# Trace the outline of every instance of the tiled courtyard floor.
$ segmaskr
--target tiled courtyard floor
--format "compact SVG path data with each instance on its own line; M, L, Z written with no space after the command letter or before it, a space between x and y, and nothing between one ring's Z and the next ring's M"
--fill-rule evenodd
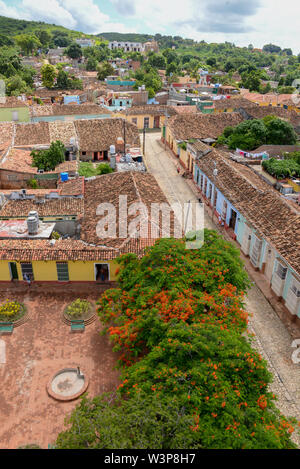
M117 357L112 351L107 338L99 335L101 327L98 319L86 327L84 333L71 333L70 326L64 323L61 316L65 306L79 297L95 302L101 295L96 286L90 289L77 287L72 291L66 291L66 287L40 287L30 286L4 291L4 287L0 287L0 304L7 298L24 302L30 314L29 321L13 330L13 335L1 335L0 339L5 342L5 363L0 363L0 449L13 449L25 444L34 443L43 448L48 448L48 444L53 444L59 432L64 429L64 419L79 401L65 402L58 402L47 395L46 386L50 378L60 369L70 366L80 366L81 370L89 377L89 386L87 391L90 397L115 389L119 382L119 371L113 370Z

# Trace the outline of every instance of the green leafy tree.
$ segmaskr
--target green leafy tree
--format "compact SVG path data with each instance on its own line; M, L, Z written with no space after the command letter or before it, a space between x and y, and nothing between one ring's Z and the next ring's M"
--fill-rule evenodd
M111 64L107 62L104 62L98 66L98 72L97 77L99 81L104 81L107 76L110 76L114 74L115 72L115 71Z
M58 72L56 86L60 89L68 89L69 85L69 74L63 70L61 70Z
M107 394L93 399L83 398L68 420L68 429L60 434L56 443L57 448L176 449L181 448L190 449L255 449L296 448L289 437L296 422L281 415L274 405L275 396L267 390L272 378L266 363L244 336L247 326L247 314L243 311L242 292L249 284L237 249L214 232L205 230L204 247L197 250L186 249L185 240L162 239L146 251L142 260L133 254L122 256L118 261L121 268L119 275L119 288L105 292L99 303L99 315L102 322L108 324L107 331L115 345L114 350L124 351L125 365L120 386L115 394Z
M3 34L0 34L0 47L7 46L14 46L14 42L10 37Z
M273 158L269 160L261 162L264 170L277 179L284 179L288 177L300 177L300 165L293 159L278 160Z
M49 31L45 30L46 29L42 29L40 30L36 30L35 33L41 44L44 48L51 42L52 36Z
M56 77L56 70L54 66L50 64L44 64L41 69L42 85L48 88L53 88Z
M268 116L263 119L263 121L266 127L266 138L267 144L274 145L294 145L297 141L297 135L292 125L288 122L278 118L274 116Z
M69 57L73 59L80 59L82 56L82 49L80 45L76 43L72 43L65 51L65 54Z
M91 71L95 71L97 70L98 62L96 58L91 57L89 58L88 58L86 66L86 70Z
M17 74L21 69L21 60L15 48L7 47L2 47L0 51L0 74L3 75L8 78Z
M49 149L47 150L32 151L31 154L33 161L32 166L44 171L45 172L53 171L57 166L65 161L65 154L66 150L63 143L58 140L56 142L52 142Z
M18 96L24 93L30 92L31 91L27 84L19 75L16 75L6 80L6 92L8 96Z
M242 76L242 86L250 91L258 91L260 90L261 82L261 75L259 71L253 71L249 73L243 73Z
M41 42L35 34L21 34L17 36L16 36L15 40L17 45L21 48L22 52L26 54L26 55L30 55L37 49L42 46Z
M166 59L163 55L159 54L154 54L150 56L148 60L148 63L152 66L159 69L165 69L166 67Z
M65 47L65 48L71 45L72 44L72 40L69 37L65 36L64 36L60 33L58 36L54 37L54 45L57 47Z

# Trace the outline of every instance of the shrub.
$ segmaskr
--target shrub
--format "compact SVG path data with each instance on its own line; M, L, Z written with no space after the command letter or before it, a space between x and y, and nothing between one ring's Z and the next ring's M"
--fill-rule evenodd
M5 303L0 306L0 320L7 321L14 321L20 318L23 314L25 310L24 306L20 303L16 301L12 301L6 300Z
M87 300L75 299L66 309L64 313L73 318L80 318L88 313L91 308L91 305Z
M37 180L33 178L33 179L28 180L27 183L28 187L33 188L31 189L36 189L40 186L39 185Z
M264 170L277 179L282 179L295 176L298 177L300 176L300 165L294 159L278 160L274 158L269 159L271 160L263 161L262 166Z

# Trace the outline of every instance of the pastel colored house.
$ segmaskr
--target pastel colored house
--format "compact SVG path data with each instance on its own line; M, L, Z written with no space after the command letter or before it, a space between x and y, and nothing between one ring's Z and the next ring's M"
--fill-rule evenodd
M275 296L282 301L286 315L293 321L300 324L300 257L299 253L300 239L300 220L298 212L282 198L279 193L269 186L250 169L231 160L219 151L212 149L207 154L197 157L193 175L194 180L205 203L210 206L219 222L239 245L242 252L249 257L254 268L262 273Z
M155 236L152 236L152 219L147 220L148 226L147 234L136 238L129 234L129 223L120 224L121 210L119 194L127 194L129 204L138 202L144 204L150 215L151 203L164 204L168 202L152 175L143 173L125 172L106 175L85 181L83 190L71 195L69 191L75 183L61 183L57 198L46 197L41 207L35 199L10 198L0 211L0 282L25 282L29 277L31 282L46 283L92 283L104 289L110 288L117 279L118 264L116 260L121 254L134 253L139 257L143 256L145 248L154 244L157 238L162 237L163 230L160 221L155 227ZM60 229L58 223L72 222L62 217L72 217L73 213L80 225L80 233L67 239L54 240L49 237L53 230ZM98 230L103 218L99 211L99 206L110 203L115 207L115 237L107 230L104 235ZM26 227L27 211L36 211L43 230L34 235ZM22 233L11 228L22 221L25 228ZM79 178L77 182L81 186L83 178ZM9 216L14 213L18 220ZM6 225L11 227L9 231Z
M175 111L169 107L161 105L147 105L145 106L133 106L119 114L120 116L125 117L127 121L137 126L139 130L148 129L160 129L164 126L165 120L167 114L176 115Z

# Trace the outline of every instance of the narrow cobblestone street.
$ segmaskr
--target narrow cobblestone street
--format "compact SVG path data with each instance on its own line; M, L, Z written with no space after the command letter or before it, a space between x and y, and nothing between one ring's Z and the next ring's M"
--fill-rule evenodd
M270 370L275 378L270 388L278 397L277 405L284 415L294 417L300 420L300 364L293 364L292 357L293 350L292 345L293 339L271 305L257 286L252 281L253 285L248 292L245 302L246 308L250 316L249 321L249 331L255 334L253 345L268 362ZM170 149L164 149L164 145L160 141L160 133L151 133L146 135L146 150L145 161L148 171L153 174L170 203L179 202L183 204L189 201L198 201L197 196L191 187L189 182L177 173L176 160ZM206 228L220 230L212 221L210 215L205 211L204 223ZM300 439L295 434L293 438L300 448Z

